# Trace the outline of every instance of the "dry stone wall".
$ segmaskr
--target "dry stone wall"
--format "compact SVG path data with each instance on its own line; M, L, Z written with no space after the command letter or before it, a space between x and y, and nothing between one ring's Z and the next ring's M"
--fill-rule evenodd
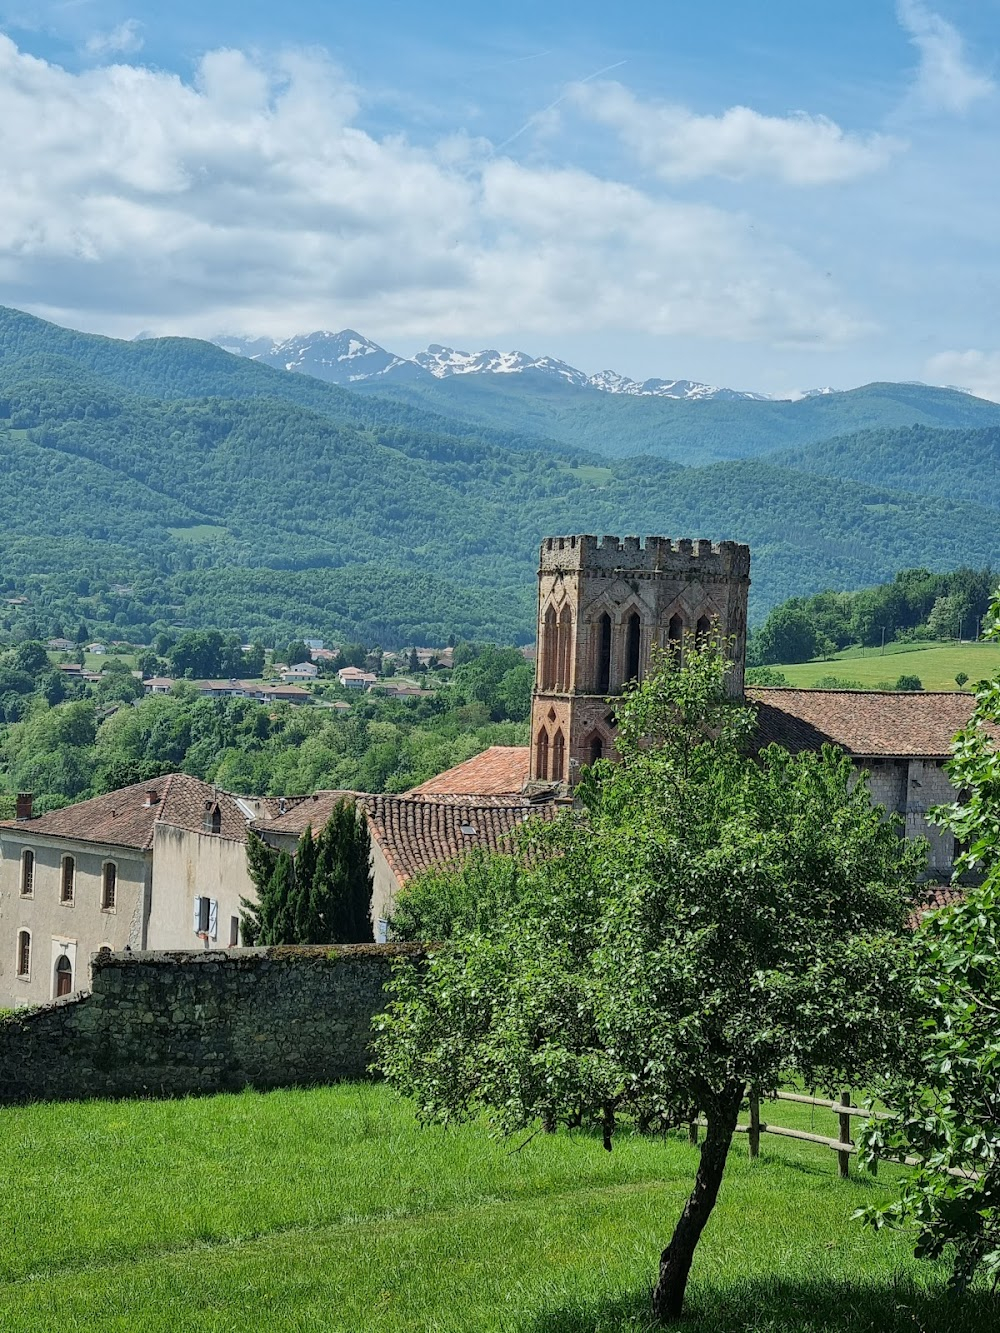
M0 1103L104 1097L165 1096L313 1084L368 1077L372 1018L386 1004L385 986L396 958L423 956L419 945L359 945L181 952L101 953L93 961L92 991L0 1020Z

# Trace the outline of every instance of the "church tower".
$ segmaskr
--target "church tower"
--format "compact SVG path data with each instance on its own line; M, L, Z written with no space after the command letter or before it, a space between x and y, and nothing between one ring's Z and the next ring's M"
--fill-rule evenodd
M717 544L704 540L625 537L548 537L541 545L538 586L537 670L532 710L529 788L538 784L574 786L582 766L616 754L613 699L646 670L652 645L680 648L686 634L709 635L716 627L723 639L733 639L730 689L735 698L743 695L750 547L727 540Z

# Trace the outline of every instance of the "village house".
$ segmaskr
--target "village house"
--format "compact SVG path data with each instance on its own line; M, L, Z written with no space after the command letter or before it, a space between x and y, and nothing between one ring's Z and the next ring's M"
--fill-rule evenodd
M376 674L349 665L338 670L337 674L340 684L345 688L363 691L377 682L378 678Z
M310 681L315 680L319 674L319 669L313 661L297 663L284 668L281 672L281 678L283 682Z
M240 898L252 892L245 855L247 828L256 811L199 779L174 773L148 783L138 784L39 816L33 814L30 795L18 797L16 819L0 822L0 1007L18 1007L45 1002L89 985L89 960L101 947L119 950L220 948L238 944Z

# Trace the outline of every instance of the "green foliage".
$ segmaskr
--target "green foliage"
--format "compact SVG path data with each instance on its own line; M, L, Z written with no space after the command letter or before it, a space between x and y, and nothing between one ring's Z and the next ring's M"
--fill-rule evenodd
M496 912L436 949L423 971L403 965L396 976L394 1001L380 1022L379 1061L390 1082L415 1100L421 1118L449 1123L485 1112L506 1132L555 1123L594 1126L609 1147L621 1116L646 1124L677 1125L703 1111L709 1123L695 1190L663 1259L653 1310L664 1318L678 1315L695 1246L715 1201L740 1105L748 1084L768 1091L794 1071L811 1082L864 1081L890 1063L895 1035L882 1016L898 1007L908 906L923 851L903 842L844 757L831 750L794 756L771 746L755 759L747 753L754 714L727 698L723 658L691 643L681 670L663 656L618 710L620 763L598 762L583 790L588 810L527 831L526 856L512 897L507 866L481 868L491 879Z
M784 673L770 666L749 667L745 673L745 682L747 686L774 687L786 687L789 683Z
M968 673L963 670L958 672L955 677L955 683L959 688L963 688L967 683L969 679Z
M919 691L923 690L923 686L920 677L914 674L903 673L899 676L895 682L894 689L901 692L910 691Z
M908 1048L909 1056L887 1088L886 1098L896 1111L895 1119L867 1126L863 1149L872 1158L883 1152L915 1159L917 1165L894 1203L862 1213L874 1226L916 1224L916 1254L933 1258L949 1252L953 1260L952 1284L963 1290L980 1271L996 1287L1000 1279L1000 1112L997 1105L1000 1074L1000 796L1000 761L995 738L1000 716L1000 678L979 685L973 718L955 738L948 773L962 797L937 811L938 821L952 832L964 848L955 869L982 877L981 885L967 889L963 900L927 916L915 938L914 1004L917 1018ZM992 637L999 638L1000 599L994 604Z
M391 939L405 941L440 941L490 928L497 918L517 900L522 868L517 857L493 855L476 848L458 868L449 870L433 869L413 878L401 887L394 902L390 924Z

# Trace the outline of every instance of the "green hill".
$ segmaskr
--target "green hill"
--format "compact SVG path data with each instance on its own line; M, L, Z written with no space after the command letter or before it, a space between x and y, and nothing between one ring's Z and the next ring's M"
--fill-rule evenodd
M1000 521L973 481L947 485L947 468L935 495L917 494L883 476L856 480L807 470L803 459L748 459L687 468L662 457L604 457L521 433L520 427L479 427L403 403L349 392L316 380L269 369L191 339L130 343L73 333L16 312L0 311L0 514L5 596L28 601L5 609L4 620L45 635L82 617L138 639L162 623L226 628L287 638L302 632L383 642L439 641L450 632L480 638L531 639L537 544L546 533L633 532L740 539L753 547L752 616L788 598L827 587L856 587L891 577L904 564L942 569L994 561Z

